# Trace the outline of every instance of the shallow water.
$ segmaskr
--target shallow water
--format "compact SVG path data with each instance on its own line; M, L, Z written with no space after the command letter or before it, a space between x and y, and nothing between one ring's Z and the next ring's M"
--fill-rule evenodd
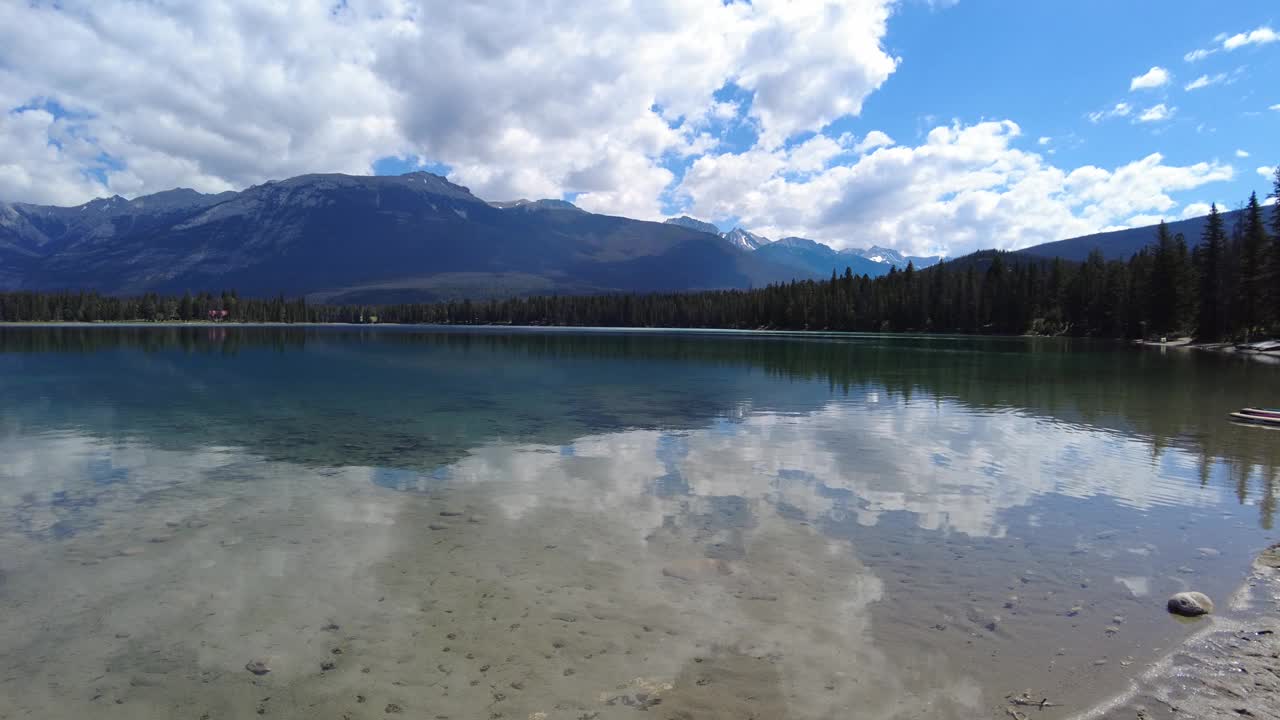
M1280 406L1280 370L1233 358L1051 340L351 328L0 328L0 718L320 717L625 718L640 709L662 718L1004 718L1005 696L1026 690L1057 703L1036 717L1066 717L1111 694L1197 627L1164 614L1167 594L1194 587L1226 603L1257 550L1272 540L1280 433L1228 424L1226 413L1246 405ZM260 658L271 670L259 677L244 667Z

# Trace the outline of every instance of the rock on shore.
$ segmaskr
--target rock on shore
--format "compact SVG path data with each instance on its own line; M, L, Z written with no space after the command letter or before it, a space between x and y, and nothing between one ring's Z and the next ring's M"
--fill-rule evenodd
M1171 613L1188 617L1195 617L1211 613L1214 607L1212 600L1206 595L1199 592L1192 591L1177 593L1170 598L1167 605L1167 609Z

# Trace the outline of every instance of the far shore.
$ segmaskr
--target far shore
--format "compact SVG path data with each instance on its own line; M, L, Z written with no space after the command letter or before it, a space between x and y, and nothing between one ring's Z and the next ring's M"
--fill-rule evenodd
M696 331L726 333L767 333L805 335L814 334L867 336L903 336L1039 338L1093 339L1116 342L1128 342L1135 346L1165 349L1194 350L1280 360L1280 352L1253 352L1239 349L1234 342L1196 342L1191 337L1185 336L1164 340L1134 340L1126 341L1108 338L1093 338L1064 335L1014 334L995 334L919 331L913 330L876 332L831 330L825 329L781 330L767 327L753 328L682 327L670 326L602 326L490 323L463 324L451 323L405 323L297 322L178 320L152 321L135 320L131 321L0 321L0 327L274 327L397 327L460 328L523 328L534 329L640 331L656 332L667 331Z

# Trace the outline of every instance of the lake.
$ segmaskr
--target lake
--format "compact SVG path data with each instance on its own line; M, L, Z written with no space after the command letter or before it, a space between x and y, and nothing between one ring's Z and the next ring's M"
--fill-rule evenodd
M1006 697L1028 691L1053 703L1034 717L1066 718L1113 694L1203 623L1176 620L1163 609L1171 592L1201 589L1227 608L1257 551L1274 540L1280 433L1228 423L1227 413L1247 405L1280 406L1280 369L1233 357L1054 339L418 328L0 327L0 718L517 718L521 720L659 718L1005 718Z

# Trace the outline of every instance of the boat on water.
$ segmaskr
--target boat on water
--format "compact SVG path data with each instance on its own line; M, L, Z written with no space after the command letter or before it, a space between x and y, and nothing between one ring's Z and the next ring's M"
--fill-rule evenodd
M1280 428L1280 409L1245 408L1237 412L1231 413L1230 416L1234 421L1246 423Z

